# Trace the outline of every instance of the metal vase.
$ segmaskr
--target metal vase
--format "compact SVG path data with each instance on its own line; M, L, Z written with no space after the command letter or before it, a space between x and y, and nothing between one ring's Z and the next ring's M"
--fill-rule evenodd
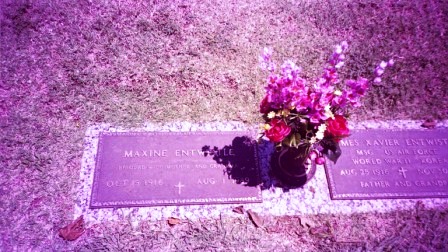
M314 161L308 161L311 163L307 163L306 148L298 146L298 148L292 147L284 147L281 151L275 152L272 158L271 165L274 173L279 180L285 185L292 187L300 187L306 184L314 176L316 169L316 165Z

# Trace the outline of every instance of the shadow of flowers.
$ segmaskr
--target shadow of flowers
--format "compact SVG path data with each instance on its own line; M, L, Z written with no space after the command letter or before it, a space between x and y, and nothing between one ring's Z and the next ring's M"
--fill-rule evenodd
M228 177L230 179L234 180L237 184L241 184L252 187L258 186L261 182L259 170L257 147L256 141L246 136L239 137L235 137L232 141L231 145L225 145L224 147L220 148L216 146L213 147L206 145L201 148L205 156L212 156L213 160L225 167L223 171Z

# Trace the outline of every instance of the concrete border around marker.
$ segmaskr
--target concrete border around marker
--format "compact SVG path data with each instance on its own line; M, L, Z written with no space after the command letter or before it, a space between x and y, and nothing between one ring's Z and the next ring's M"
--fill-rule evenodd
M214 131L251 130L256 132L258 125L252 126L237 122L192 123L186 122L155 124L148 123L139 128L125 129L107 124L93 125L86 130L84 145L84 151L81 164L80 175L80 182L75 206L74 217L84 214L84 219L90 223L97 223L125 218L129 219L135 224L142 220L161 220L173 217L185 219L212 218L217 218L221 215L237 216L231 209L240 204L212 205L200 205L153 207L114 208L104 209L89 209L90 196L99 132L154 131L168 132L173 131ZM272 215L276 216L289 215L318 214L348 214L360 212L386 212L396 210L413 209L417 202L421 202L428 208L448 208L448 198L376 200L331 200L323 166L318 166L315 177L302 188L290 190L286 193L280 188L270 188L262 191L263 203L244 204L245 209L250 209L263 215ZM356 124L350 129L421 129L421 121L401 120L403 121L369 121ZM259 148L260 165L262 180L268 180L269 158L273 146L265 146L264 150ZM438 123L437 127L448 128L448 120Z

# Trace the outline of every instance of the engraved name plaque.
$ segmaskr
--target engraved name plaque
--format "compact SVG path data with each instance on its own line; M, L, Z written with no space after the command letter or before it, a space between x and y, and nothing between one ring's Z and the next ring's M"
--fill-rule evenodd
M100 133L90 207L94 208L175 205L210 204L256 202L262 202L261 196L258 161L256 143L248 137L250 132L145 132L135 133Z
M332 199L369 199L392 198L448 197L448 130L402 130L398 131L384 130L369 130L352 131L352 135L340 141L342 153L336 164L327 160L326 169L327 178Z

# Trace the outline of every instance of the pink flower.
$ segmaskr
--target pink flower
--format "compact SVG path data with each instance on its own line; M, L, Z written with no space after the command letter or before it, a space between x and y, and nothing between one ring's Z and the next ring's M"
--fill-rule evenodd
M261 113L265 114L270 112L271 110L270 104L269 104L268 100L268 96L266 95L262 101L260 105L260 113Z
M331 105L336 107L343 108L347 105L347 100L348 102L347 96L347 92L346 90L342 90L341 92L340 90L340 95L334 95L332 101L331 100Z
M260 57L260 64L262 69L265 69L271 72L275 71L275 65L272 61L271 59L272 53L272 49L268 48L264 48L264 49L261 56Z
M351 105L356 107L360 105L360 101L359 101L361 97L365 96L367 90L369 86L368 85L368 80L364 78L360 78L357 80L349 80L346 82L346 86L350 89L347 90L347 99L350 103Z

